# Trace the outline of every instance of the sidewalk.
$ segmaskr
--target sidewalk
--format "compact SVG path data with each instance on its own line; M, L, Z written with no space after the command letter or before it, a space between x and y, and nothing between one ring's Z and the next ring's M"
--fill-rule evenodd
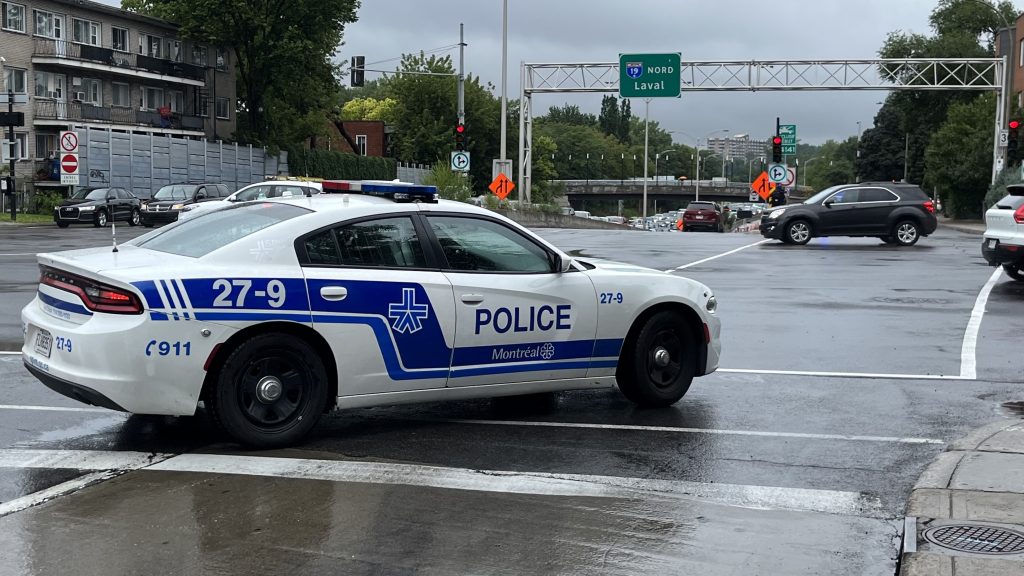
M917 482L908 502L900 576L1021 576L1024 572L1024 420L1007 420L977 429L964 438L954 442L928 466Z
M942 216L938 216L939 228L946 228L966 233L983 235L986 227L984 221L980 220L955 220Z

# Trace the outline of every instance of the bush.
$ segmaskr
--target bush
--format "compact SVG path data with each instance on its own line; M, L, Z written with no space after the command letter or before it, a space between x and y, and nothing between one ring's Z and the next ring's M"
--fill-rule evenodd
M36 193L33 199L33 213L45 215L52 215L55 207L59 205L65 198L61 193L53 191L44 191Z
M433 166L430 173L426 177L424 182L428 185L432 185L437 187L439 196L444 199L454 200L464 202L469 202L471 197L472 191L468 174L459 173L451 170L447 165L439 162Z
M332 150L297 148L289 149L288 162L291 174L327 179L372 180L394 180L397 176L397 164L395 159L364 156Z
M1004 170L998 174L995 182L989 189L984 198L984 207L983 212L994 205L1006 195L1006 189L1007 185L1020 183L1024 181L1021 177L1021 172L1019 168L1010 168Z

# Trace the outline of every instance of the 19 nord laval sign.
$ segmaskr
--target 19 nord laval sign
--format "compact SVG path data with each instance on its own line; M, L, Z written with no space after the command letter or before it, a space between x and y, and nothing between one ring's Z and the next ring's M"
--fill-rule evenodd
M660 54L620 54L619 65L620 69L619 90L620 98L680 97L681 64L681 57L679 53L664 53Z

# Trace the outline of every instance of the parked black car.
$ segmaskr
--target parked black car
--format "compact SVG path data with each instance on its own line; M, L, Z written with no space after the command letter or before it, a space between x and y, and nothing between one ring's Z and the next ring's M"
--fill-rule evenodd
M790 244L804 245L812 238L830 236L877 237L887 243L908 246L915 244L921 237L930 235L938 228L932 200L916 185L906 184L865 182L867 183L837 185L822 191L800 204L792 204L768 210L762 215L760 228L763 236Z
M185 206L199 202L214 200L221 200L230 195L231 192L226 185L218 183L176 183L161 187L142 207L142 224L148 228L158 223L168 223L176 221L179 213Z
M88 187L79 189L69 198L54 208L54 220L58 227L65 228L71 224L80 223L90 223L97 227L105 227L111 220L126 221L133 227L141 222L141 201L126 189L117 187Z

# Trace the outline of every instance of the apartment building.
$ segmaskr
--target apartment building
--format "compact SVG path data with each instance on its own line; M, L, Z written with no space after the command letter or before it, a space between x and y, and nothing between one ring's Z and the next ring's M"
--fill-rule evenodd
M730 137L720 138L709 138L707 148L720 155L729 158L740 158L764 156L768 147L768 139L763 140L751 139L748 134L738 134Z
M236 126L234 66L230 50L182 40L175 24L86 0L3 0L0 6L0 51L4 92L27 95L28 103L14 108L25 113L26 125L16 129L18 164L17 175L47 186L46 159L55 154L59 131L89 127L122 132L167 134L173 137L214 140L231 138ZM8 147L3 148L3 160L7 161Z

